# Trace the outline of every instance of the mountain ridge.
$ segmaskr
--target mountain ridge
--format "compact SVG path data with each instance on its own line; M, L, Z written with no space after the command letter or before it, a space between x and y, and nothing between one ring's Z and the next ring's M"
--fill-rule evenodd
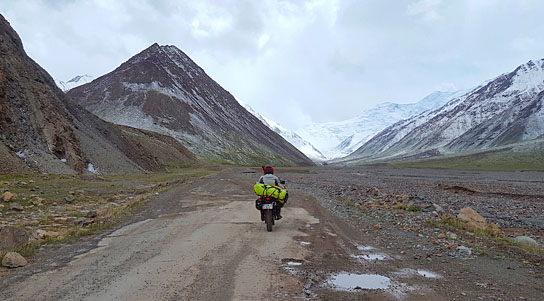
M101 120L70 100L56 85L52 77L25 53L22 41L6 19L0 15L0 99L0 172L42 172L65 173L101 172L106 173L133 172L142 172L164 169L168 166L184 166L196 163L196 158L180 143L163 136L126 127L117 126ZM152 146L160 145L164 151L158 152Z
M323 123L313 123L294 132L315 146L328 160L339 158L348 155L362 145L380 131L396 122L415 115L422 112L442 105L448 100L461 92L459 91L435 91L415 103L403 104L388 102L381 103L370 109L364 111L357 116L343 121Z
M239 104L233 96L210 77L180 49L171 45L161 46L155 43L121 64L118 68L91 82L68 91L67 95L101 118L114 123L154 131L171 136L180 141L201 158L212 161L248 165L259 165L266 163L285 165L313 165L313 162L279 135L271 130Z
M540 137L544 134L544 113L542 109L542 104L544 97L544 58L536 61L531 60L519 66L510 72L502 74L453 99L442 107L438 109L426 112L395 124L385 129L362 146L344 160L378 159L397 158L409 156L434 156L451 153L483 150L494 147L503 146Z

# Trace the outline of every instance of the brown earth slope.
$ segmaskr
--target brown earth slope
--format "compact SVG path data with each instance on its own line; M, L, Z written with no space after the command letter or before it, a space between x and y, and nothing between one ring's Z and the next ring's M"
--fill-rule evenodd
M0 15L0 141L0 172L19 172L30 171L65 173L82 172L88 169L109 173L114 172L139 172L147 170L157 170L169 165L184 165L195 161L195 157L176 140L153 133L114 125L101 120L75 103L71 102L55 84L51 76L25 53L21 40L4 17Z

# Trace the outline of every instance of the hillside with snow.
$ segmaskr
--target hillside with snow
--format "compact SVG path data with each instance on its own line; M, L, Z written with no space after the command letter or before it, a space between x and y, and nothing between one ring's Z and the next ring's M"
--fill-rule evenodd
M272 130L280 135L299 150L311 159L317 162L325 161L327 158L309 142L305 140L296 133L283 127L274 121L268 118L257 112L251 107L248 105L243 104L244 107L264 124Z
M361 146L367 141L382 130L391 125L401 120L409 118L422 112L440 107L449 100L461 92L443 91L445 92L438 91L430 94L416 103L408 104L399 104L388 102L380 104L364 112L358 116L347 120L337 122L317 123L313 123L297 130L296 133L305 140L312 144L326 159L332 159L347 156Z
M249 165L273 164L278 165L313 165L312 161L296 148L275 132L271 130L239 104L235 98L215 81L199 66L181 50L171 45L161 46L155 43L130 59L111 72L98 78L87 84L68 90L67 95L100 118L113 123L153 131L174 137L200 158L214 162Z
M350 161L401 158L422 158L454 153L478 151L514 144L544 137L544 59L527 62L511 72L503 74L459 96L455 97L441 108L429 111L392 125L378 134L353 153L340 161Z

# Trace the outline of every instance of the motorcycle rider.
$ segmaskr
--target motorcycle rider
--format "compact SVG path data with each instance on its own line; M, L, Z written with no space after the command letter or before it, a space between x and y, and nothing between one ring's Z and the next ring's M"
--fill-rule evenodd
M259 181L256 183L259 183L269 185L277 186L283 189L285 189L278 177L274 175L274 169L272 166L268 165L264 166L263 164L262 169L263 169L264 175L260 177ZM281 213L281 209L283 206L283 204L279 202L278 203L276 215L276 219L278 220L282 218Z

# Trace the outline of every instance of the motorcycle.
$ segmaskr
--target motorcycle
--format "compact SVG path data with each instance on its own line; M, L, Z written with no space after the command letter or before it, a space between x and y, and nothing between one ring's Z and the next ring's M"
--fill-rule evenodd
M260 210L261 216L261 221L265 221L267 231L270 232L272 231L272 227L275 223L278 218L278 211L281 205L279 200L274 197L270 196L266 196L260 198L256 200L256 209ZM279 182L283 185L285 185L285 181L283 180Z

